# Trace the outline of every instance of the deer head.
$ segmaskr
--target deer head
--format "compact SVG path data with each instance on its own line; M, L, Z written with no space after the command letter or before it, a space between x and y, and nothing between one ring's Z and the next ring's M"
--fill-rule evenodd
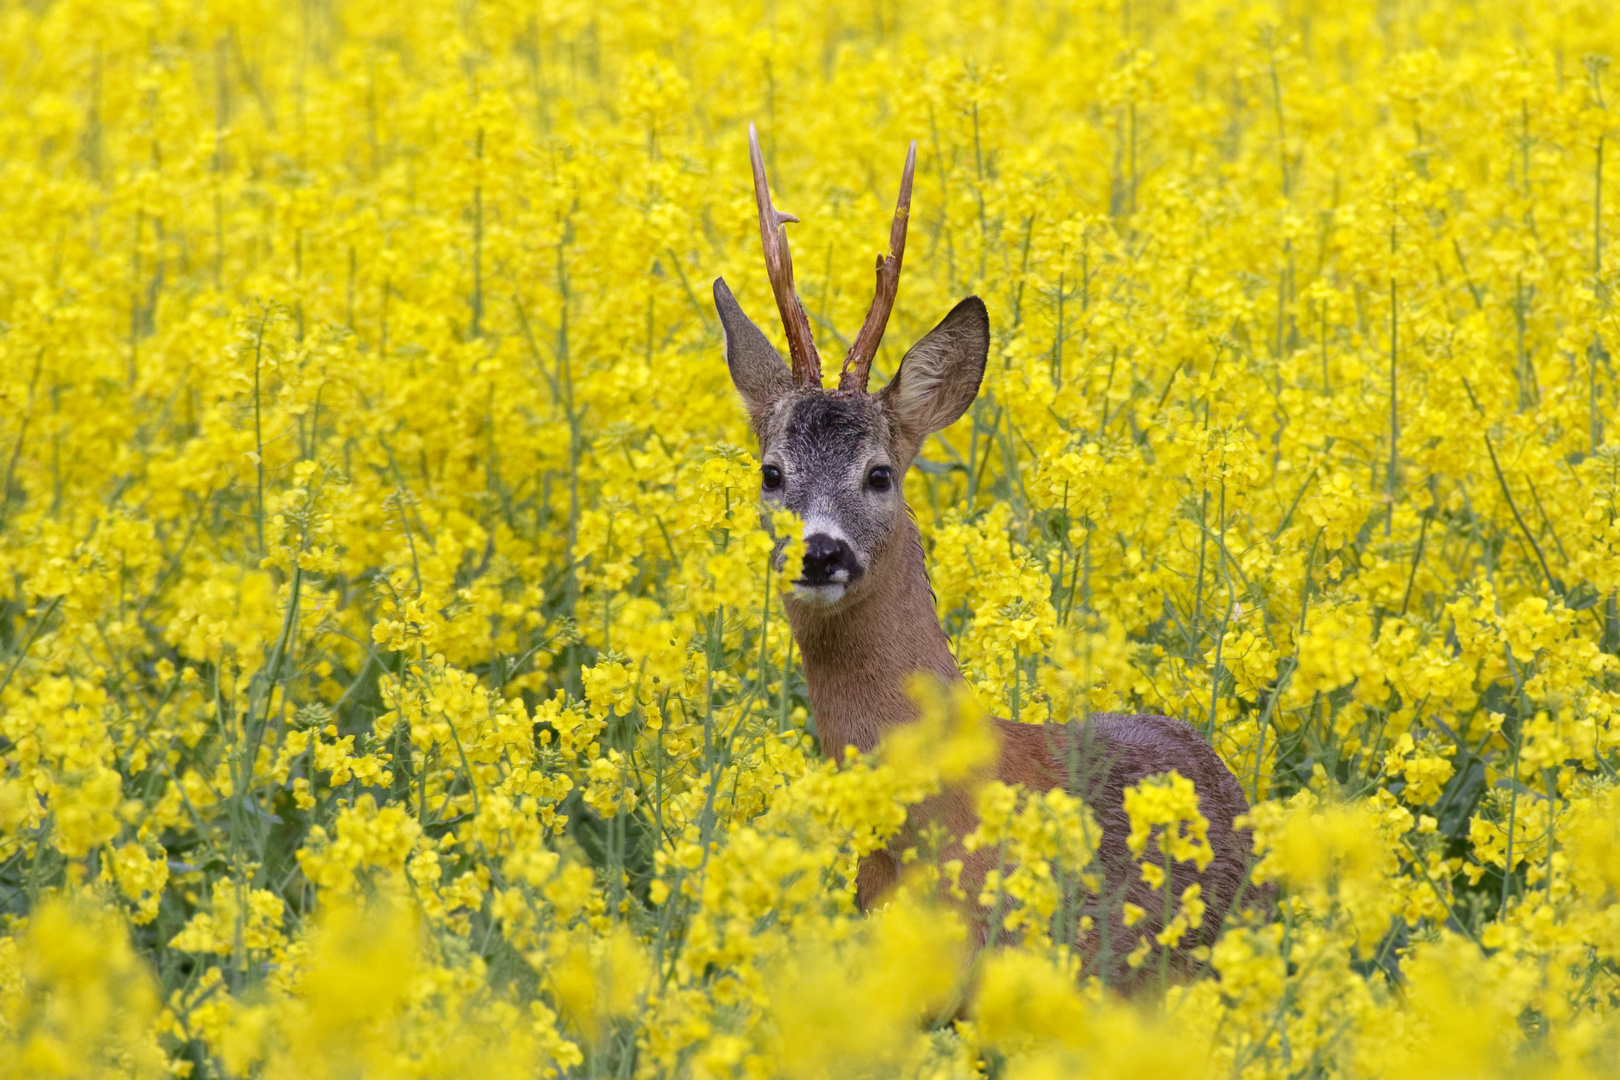
M842 367L837 390L822 389L820 361L807 315L794 290L791 258L783 224L799 220L773 207L756 132L750 124L750 153L766 267L790 347L788 363L740 308L722 279L715 280L714 297L725 335L726 357L732 380L744 400L761 447L761 491L766 504L790 508L804 523L805 553L792 604L831 611L852 604L868 591L903 529L914 535L901 488L904 476L926 437L960 418L977 395L989 349L987 309L976 296L963 300L907 351L894 377L876 393L866 390L871 367L896 298L909 216L917 143L911 142L902 176L887 256L877 259L875 299Z

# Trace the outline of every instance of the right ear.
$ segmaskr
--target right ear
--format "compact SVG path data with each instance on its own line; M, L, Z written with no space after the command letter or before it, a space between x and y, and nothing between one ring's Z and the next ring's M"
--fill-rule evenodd
M734 386L743 398L756 428L779 398L791 391L792 381L788 366L760 329L743 312L722 278L716 278L713 289L715 303L723 329L725 356Z
M939 324L908 350L893 378L878 394L898 423L902 439L913 455L927 436L948 426L965 413L977 396L986 363L989 344L989 321L983 301L971 296L958 304Z

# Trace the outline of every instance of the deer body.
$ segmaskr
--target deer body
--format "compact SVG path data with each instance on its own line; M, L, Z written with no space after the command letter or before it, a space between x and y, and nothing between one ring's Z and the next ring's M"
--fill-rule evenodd
M1158 975L1157 959L1132 970L1124 961L1138 940L1163 928L1163 894L1147 888L1125 843L1131 826L1123 807L1123 790L1150 775L1174 769L1195 782L1215 858L1199 874L1189 862L1173 863L1169 887L1175 897L1196 880L1210 908L1201 925L1168 957L1171 974L1184 977L1196 972L1190 949L1213 944L1226 910L1241 902L1251 844L1249 830L1233 828L1233 819L1249 809L1242 788L1204 739L1183 721L1158 716L1095 714L1079 725L1054 726L994 720L1001 747L992 777L1036 791L1062 785L1087 801L1103 829L1098 856L1106 888L1081 907L1093 919L1093 933L1078 941L1087 968L1122 989ZM837 760L846 745L870 752L890 728L916 720L918 709L905 688L913 672L927 672L952 682L962 679L936 615L917 528L908 515L873 562L874 591L832 612L788 597L785 605L797 644L822 750ZM939 823L951 839L939 858L962 860L961 886L969 897L977 897L998 856L993 848L966 852L959 841L978 825L971 791L952 788L914 808L909 823L888 849L864 857L857 876L857 901L866 910L898 881L899 863L893 855L912 845L916 833L924 824ZM972 928L981 946L988 936L988 913L974 904ZM1148 913L1134 929L1123 926L1123 902L1134 903ZM1251 902L1264 897L1250 889Z
M908 155L888 258L879 260L877 296L834 392L821 389L819 358L793 287L791 262L781 224L794 218L772 208L761 155L751 126L750 139L766 262L790 344L791 370L719 279L714 297L726 336L727 362L761 444L762 495L768 504L785 505L805 522L802 572L784 603L798 647L821 746L835 760L851 745L865 753L875 748L886 731L919 715L906 687L919 671L952 683L962 678L937 617L919 533L902 494L902 479L925 438L959 418L976 397L989 345L988 315L978 298L966 299L908 351L893 379L877 393L866 393L867 375L895 296L904 243L916 144ZM1104 830L1097 854L1104 885L1082 905L1091 929L1077 941L1087 969L1127 988L1160 963L1130 968L1124 959L1139 941L1162 928L1164 892L1149 890L1128 850L1123 791L1146 776L1174 769L1195 783L1214 856L1201 873L1192 862L1173 862L1167 888L1174 897L1196 880L1208 909L1201 924L1164 958L1171 973L1184 976L1198 969L1190 950L1213 942L1225 914L1243 904L1251 837L1233 821L1248 809L1241 787L1209 745L1182 721L1156 716L1094 715L1081 724L1037 725L996 720L1000 746L992 776L1037 791L1061 785L1086 800ZM978 824L971 790L955 786L913 807L902 835L862 861L857 878L857 901L866 909L896 881L900 853L923 825L941 824L948 839L940 859L962 859L961 886L976 898L998 854L988 848L966 853L960 841ZM971 903L978 943L988 940L988 914ZM1125 901L1148 912L1133 928L1122 922Z

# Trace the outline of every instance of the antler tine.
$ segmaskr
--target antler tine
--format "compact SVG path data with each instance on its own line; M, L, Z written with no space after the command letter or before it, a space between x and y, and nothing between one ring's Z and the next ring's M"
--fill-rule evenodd
M800 221L796 216L775 210L772 202L755 125L749 124L749 141L754 187L767 272L788 339L792 374L796 386L820 388L821 368L808 318L795 292L791 258L783 223Z
M865 391L874 359L897 295L908 223L917 145L914 139L910 144L902 177L889 243L890 255L877 259L875 296L864 323L857 335L841 370L839 389Z

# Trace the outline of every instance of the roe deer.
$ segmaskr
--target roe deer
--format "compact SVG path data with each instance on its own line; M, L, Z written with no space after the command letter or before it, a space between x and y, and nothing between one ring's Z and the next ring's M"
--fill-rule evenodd
M783 223L799 220L773 208L756 133L750 124L750 152L766 267L791 350L788 366L718 278L713 285L730 376L746 404L760 446L763 502L792 509L804 524L802 570L784 603L799 650L822 751L839 760L848 744L869 753L886 730L919 716L906 685L916 672L931 673L948 683L962 680L937 617L919 534L903 495L902 479L926 438L961 417L977 396L989 348L986 306L975 296L962 301L906 353L893 378L878 392L866 392L870 368L896 297L907 229L916 147L913 141L904 167L887 258L878 258L876 296L841 371L838 390L822 390L820 364L809 322L796 293ZM1199 969L1191 949L1213 943L1221 922L1245 892L1251 835L1232 821L1249 808L1240 785L1202 737L1183 721L1158 716L1097 714L1066 726L994 721L1000 744L994 777L1038 791L1064 784L1088 803L1103 828L1098 855L1104 887L1081 906L1093 921L1078 945L1087 970L1126 990L1167 961L1169 972L1184 978ZM1174 862L1168 885L1178 902L1186 885L1198 880L1207 909L1201 926L1165 956L1131 969L1126 954L1163 924L1164 894L1147 888L1127 848L1128 823L1121 792L1144 777L1174 769L1194 782L1214 857L1201 873L1189 862ZM857 873L857 900L864 911L897 880L899 853L912 843L920 824L940 823L950 839L939 857L962 859L961 885L976 898L996 855L990 848L967 853L959 842L977 823L971 791L949 788L911 810L909 824L887 849L864 857ZM1125 900L1148 912L1132 929L1121 918ZM977 942L986 941L986 912L970 904ZM1082 776L1072 766L1077 758L1087 763ZM1270 891L1247 889L1251 901Z

